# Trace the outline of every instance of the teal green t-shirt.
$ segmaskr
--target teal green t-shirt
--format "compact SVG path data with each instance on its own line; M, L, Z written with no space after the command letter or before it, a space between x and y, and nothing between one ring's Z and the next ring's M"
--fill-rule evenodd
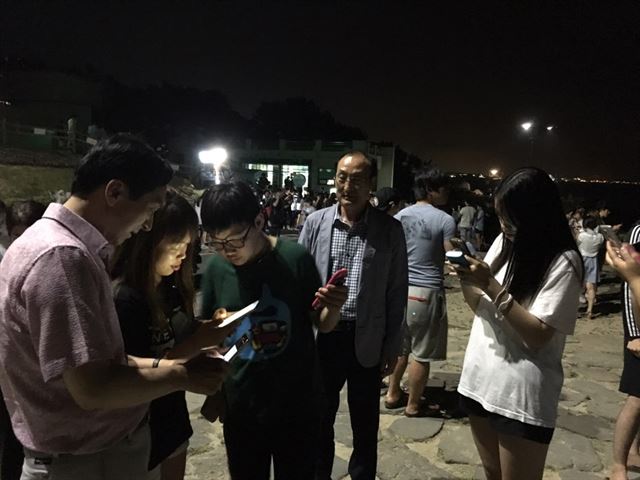
M219 255L212 256L204 271L201 287L203 298L202 316L209 319L217 308L225 308L229 311L236 311L255 301L261 300L256 309L241 322L231 340L247 332L250 341L230 363L231 369L224 386L228 417L251 415L262 420L277 420L295 410L315 408L321 392L311 316L311 304L321 281L313 257L301 246L293 242L279 239L274 249L250 264L236 267Z

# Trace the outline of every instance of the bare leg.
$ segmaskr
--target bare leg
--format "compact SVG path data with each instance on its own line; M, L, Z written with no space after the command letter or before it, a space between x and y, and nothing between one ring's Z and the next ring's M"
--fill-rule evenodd
M419 362L414 359L409 366L408 375L409 397L405 412L409 414L416 414L420 410L421 404L421 400L430 372L430 362Z
M627 465L630 460L638 462L638 454L637 450L631 450L633 444L637 444L637 440L638 430L640 426L640 398L629 395L619 414L616 423L614 432L613 451L613 462L610 476L611 480L627 480Z
M596 289L595 284L591 283L587 283L586 286L587 310L587 315L590 319L592 315L593 306L595 302L596 296Z
M388 403L394 403L399 401L403 394L401 387L401 381L408 364L408 355L406 356L399 356L394 370L389 377L389 385L385 400Z
M541 480L543 477L544 467L548 449L548 445L505 434L499 434L499 448L500 462L502 474L502 480Z
M490 426L487 419L470 414L469 418L472 432L475 444L482 462L487 480L501 480L502 478L500 458L499 441L498 435Z
M629 451L629 455L627 461L627 467L633 467L636 469L640 469L640 443L639 445L640 437L640 427L638 432L634 438Z

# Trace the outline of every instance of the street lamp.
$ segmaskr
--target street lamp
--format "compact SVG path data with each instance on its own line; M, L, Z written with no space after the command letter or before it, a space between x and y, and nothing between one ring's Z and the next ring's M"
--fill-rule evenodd
M529 121L528 121L526 122L525 122L520 125L522 129L526 132L528 132L533 126L533 122Z
M208 150L200 151L198 155L200 162L204 164L211 164L213 169L214 177L215 184L220 184L220 168L225 161L227 160L228 156L227 150L223 147L214 147Z
M554 126L552 125L550 125L546 127L546 129L549 133L550 132L554 129Z
M499 173L499 169L495 168L492 169L491 168L489 172L491 177L495 178L497 177Z

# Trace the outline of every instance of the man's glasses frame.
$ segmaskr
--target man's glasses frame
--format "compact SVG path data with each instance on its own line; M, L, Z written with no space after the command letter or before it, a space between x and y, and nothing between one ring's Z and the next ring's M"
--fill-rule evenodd
M213 238L210 243L214 250L219 251L225 251L228 249L235 250L240 249L244 247L249 233L254 225L250 225L245 232L241 238L229 239L231 240L226 239L220 240Z

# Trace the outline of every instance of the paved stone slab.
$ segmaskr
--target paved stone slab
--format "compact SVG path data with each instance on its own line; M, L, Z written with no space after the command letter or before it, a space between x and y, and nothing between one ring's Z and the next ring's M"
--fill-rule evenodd
M587 400L588 400L588 395L566 387L562 389L560 397L560 404L566 407L573 407Z
M597 472L602 470L603 466L589 439L571 432L558 428L555 432L552 441L550 445L546 465L555 470L575 469L583 472Z
M382 480L421 480L425 479L436 480L441 479L441 480L454 478L447 472L436 467L424 457L396 442L393 442L384 440L380 443L378 465L378 477Z
M345 478L348 474L348 462L343 459L339 457L335 457L331 476L333 480L334 479L339 480Z
M350 419L348 415L344 414L339 414L336 416L336 420L334 424L334 430L335 440L339 442L348 447L352 448L352 434L351 430Z
M605 387L602 383L598 383L594 381L579 378L577 379L571 379L566 382L566 386L571 389L586 394L589 398L589 399L599 403L609 403L624 400L624 395L615 390Z
M199 455L189 456L188 458L185 476L185 480L229 480L226 457L226 453L224 447L220 447Z
M558 477L559 475L560 480L602 480L604 477L596 474L583 472L580 471L568 470L558 472Z
M389 430L392 434L399 438L415 442L423 441L433 437L439 433L442 428L444 422L442 419L428 418L413 418L401 417L396 420L390 425Z
M439 454L446 463L477 465L481 463L480 458L477 452L471 431L468 426L462 426L456 429L446 429L439 437Z
M557 423L557 427L559 427L589 438L596 438L602 440L612 440L612 430L613 426L610 421L590 415L576 414L569 413L564 409L559 409L559 413Z
M609 402L605 402L589 401L586 405L587 411L591 414L608 420L614 423L622 406L622 402L617 402L613 403Z

